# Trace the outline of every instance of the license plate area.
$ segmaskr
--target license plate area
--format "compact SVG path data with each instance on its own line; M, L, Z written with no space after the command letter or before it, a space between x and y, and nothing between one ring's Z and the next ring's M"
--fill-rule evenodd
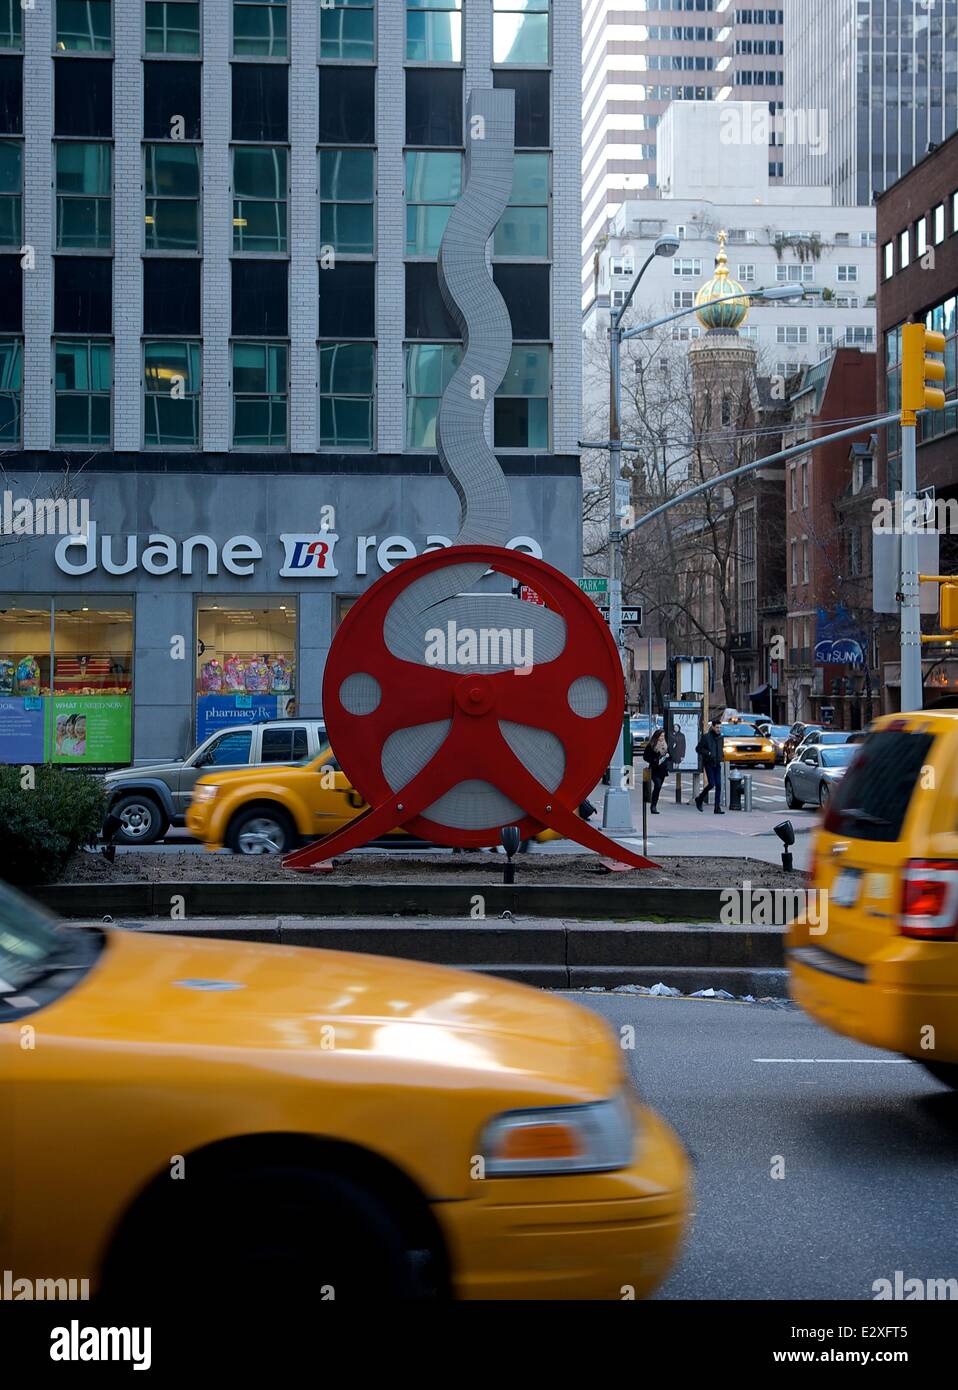
M832 905L841 908L850 908L854 906L858 898L862 881L862 872L857 868L843 867L835 878L829 893L829 898Z

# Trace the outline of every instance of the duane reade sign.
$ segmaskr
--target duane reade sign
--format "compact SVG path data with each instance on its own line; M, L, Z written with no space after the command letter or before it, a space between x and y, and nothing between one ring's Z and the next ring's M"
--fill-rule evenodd
M119 577L140 570L158 578L175 572L187 578L197 573L215 578L221 569L237 577L251 576L264 556L263 542L252 535L235 535L220 543L204 533L178 539L163 533L113 535L99 533L96 522L90 521L85 534L63 536L53 553L57 569L74 578L100 571ZM321 529L315 533L284 533L269 539L276 544L276 574L283 578L321 579L339 577L334 551L340 536ZM356 536L354 575L366 576L372 563L385 573L420 552L415 543L403 535L390 535L380 540L375 534ZM542 559L542 548L532 536L516 536L506 546ZM422 548L423 552L449 547L451 542L446 536L428 535Z

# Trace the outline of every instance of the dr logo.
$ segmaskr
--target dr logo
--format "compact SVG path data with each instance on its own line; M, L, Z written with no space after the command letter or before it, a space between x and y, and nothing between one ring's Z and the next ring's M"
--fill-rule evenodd
M279 572L280 577L308 578L313 577L336 577L338 573L334 560L334 547L339 537L330 530L315 534L281 534L280 539L285 549L284 565Z

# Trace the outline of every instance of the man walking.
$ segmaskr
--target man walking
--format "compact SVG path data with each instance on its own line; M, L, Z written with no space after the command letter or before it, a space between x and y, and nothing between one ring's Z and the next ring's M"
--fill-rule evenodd
M705 787L695 799L697 811L702 812L710 790L714 790L714 814L719 815L724 814L721 805L721 771L724 755L720 718L713 718L710 723L709 728L697 744L696 751L702 756L707 782Z

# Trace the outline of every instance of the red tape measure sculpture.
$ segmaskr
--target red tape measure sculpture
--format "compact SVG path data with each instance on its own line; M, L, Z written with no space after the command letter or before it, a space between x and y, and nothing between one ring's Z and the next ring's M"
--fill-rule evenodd
M285 865L303 869L379 837L398 827L439 844L474 847L498 844L502 824L517 823L524 839L548 827L602 854L609 854L636 867L654 867L653 862L624 848L578 817L577 807L596 785L614 749L619 733L622 705L622 671L614 642L596 606L568 578L542 561L497 547L468 546L428 553L405 563L379 580L350 610L336 635L327 663L322 697L329 736L342 769L369 803L369 808L343 829L286 857ZM390 650L384 634L391 609L402 592L431 572L463 563L477 563L532 586L565 627L564 649L549 661L521 666L488 672L402 660ZM519 813L483 826L449 825L456 810L440 803L463 784L462 807L478 784L494 787ZM552 788L543 784L523 762L517 727L541 732L561 746L561 776ZM404 732L412 736L423 730L438 730L439 747L430 753L428 737L417 744L420 765L403 785L393 786L387 778L389 742ZM535 606L498 594L499 633L517 631Z

